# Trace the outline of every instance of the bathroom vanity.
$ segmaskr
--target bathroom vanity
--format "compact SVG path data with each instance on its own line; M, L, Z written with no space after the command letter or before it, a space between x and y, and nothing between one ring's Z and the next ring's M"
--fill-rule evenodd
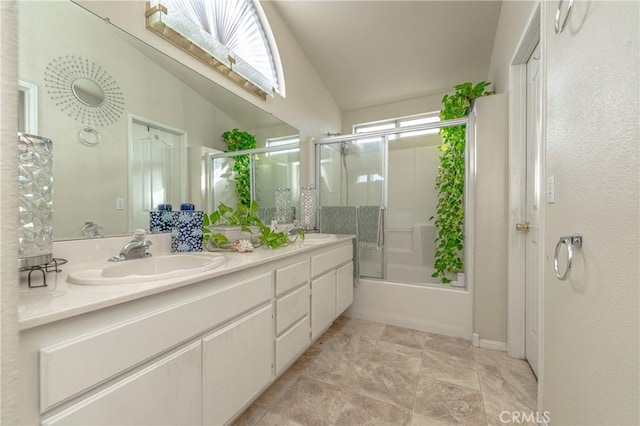
M353 238L339 237L333 240L312 244L296 244L282 249L270 250L261 247L253 253L226 253L226 264L210 271L152 282L102 286L86 286L67 284L65 275L75 267L56 275L56 293L23 294L20 308L21 422L27 424L225 424L232 421L309 347L353 301Z

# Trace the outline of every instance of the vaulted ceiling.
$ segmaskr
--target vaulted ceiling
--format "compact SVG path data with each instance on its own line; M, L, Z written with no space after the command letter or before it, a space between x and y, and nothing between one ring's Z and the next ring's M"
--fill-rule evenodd
M297 40L342 111L346 111L450 91L455 84L467 81L478 81L487 79L490 59L502 1L364 1L342 0L333 1L311 0L301 1L275 0L274 5Z

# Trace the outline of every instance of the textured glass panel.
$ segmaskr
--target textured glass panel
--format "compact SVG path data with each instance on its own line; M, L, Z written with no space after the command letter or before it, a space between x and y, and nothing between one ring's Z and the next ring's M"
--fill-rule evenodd
M18 259L35 258L50 255L52 251L53 230L52 225L52 188L53 184L52 165L52 142L48 139L31 135L19 134L18 138L19 156L19 242Z

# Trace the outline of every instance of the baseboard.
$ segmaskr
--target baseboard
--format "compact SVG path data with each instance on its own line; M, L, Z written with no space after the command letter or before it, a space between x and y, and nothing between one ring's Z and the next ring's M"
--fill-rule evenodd
M507 352L507 343L498 341L482 339L479 339L479 347L482 348L500 351Z
M471 342L473 347L477 347L494 350L507 352L507 343L493 340L481 339L479 333L473 333Z

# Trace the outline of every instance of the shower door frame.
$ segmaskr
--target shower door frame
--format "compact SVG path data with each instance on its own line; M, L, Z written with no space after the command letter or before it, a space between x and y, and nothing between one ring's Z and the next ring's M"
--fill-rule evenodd
M437 129L465 125L466 142L465 147L464 229L465 234L464 255L464 271L465 281L464 285L457 287L450 286L449 288L472 293L475 245L475 217L474 213L475 199L476 165L476 147L474 127L475 123L475 117L473 111L470 115L461 118L418 125L370 132L364 132L346 135L334 136L313 140L314 145L315 167L314 175L315 187L319 188L321 173L320 162L321 146L367 138L382 137L382 170L384 174L384 182L382 194L382 205L384 213L384 241L388 241L388 194L389 136L395 134ZM376 280L387 280L387 246L385 243L383 250L382 278L369 278ZM412 283L413 285L430 286L434 285L426 283ZM435 287L442 288L439 284Z

